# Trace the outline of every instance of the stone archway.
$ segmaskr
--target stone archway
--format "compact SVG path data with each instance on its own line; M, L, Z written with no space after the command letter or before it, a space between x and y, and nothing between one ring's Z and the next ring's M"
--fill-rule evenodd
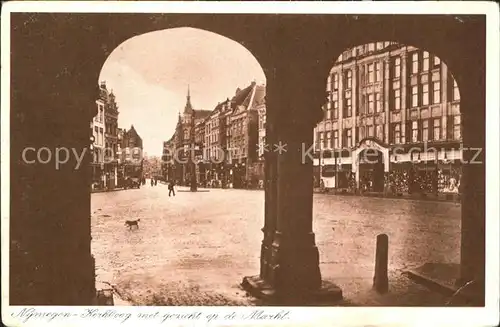
M95 114L96 82L105 59L114 48L128 38L154 30L185 26L205 29L230 38L244 45L260 62L267 79L267 138L269 143L288 143L288 152L280 156L274 153L267 153L265 169L265 218L260 277L279 293L300 293L319 289L321 285L319 258L312 230L312 162L303 162L302 152L312 144L312 129L322 114L327 74L334 61L345 48L383 39L414 45L437 54L452 70L460 87L464 127L463 139L464 147L485 148L485 134L476 132L485 130L485 16L472 16L459 21L449 15L359 15L214 15L192 14L49 14L11 13L11 53L30 55L12 57L11 68L11 243L10 304L83 305L92 303L94 283L94 270L90 250L90 213L89 174L83 170L75 170L76 159L71 158L65 166L57 171L47 165L27 165L20 160L24 147L61 147L83 149L89 146L88 123ZM465 185L462 199L462 280L484 280L485 169L484 165L467 165L463 175ZM465 153L465 159L472 159L475 153ZM475 159L484 161L485 150ZM88 156L82 165L90 163Z

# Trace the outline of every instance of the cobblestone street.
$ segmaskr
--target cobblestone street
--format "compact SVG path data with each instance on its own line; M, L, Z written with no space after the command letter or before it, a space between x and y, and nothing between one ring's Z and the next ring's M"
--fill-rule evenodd
M249 305L257 303L238 286L244 276L258 274L260 249L264 216L264 191L211 189L207 192L177 192L176 197L168 197L168 187L159 183L156 187L144 186L139 189L92 194L92 250L96 260L96 278L99 283L110 283L121 297L135 305ZM335 282L342 288L346 301L359 305L443 305L446 299L411 282L399 273L401 269L415 266L428 262L459 262L460 228L460 206L454 203L325 195L314 195L314 230L319 249L323 279ZM390 292L384 296L371 292L376 236L380 233L387 233L389 237ZM140 219L139 229L130 230L124 224L125 220Z

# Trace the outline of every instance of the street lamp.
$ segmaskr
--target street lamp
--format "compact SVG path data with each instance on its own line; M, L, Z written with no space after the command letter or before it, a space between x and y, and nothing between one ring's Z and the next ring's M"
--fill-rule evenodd
M196 167L196 163L194 157L194 153L190 156L191 164L191 174L190 191L192 192L196 192L197 190L197 186ZM196 152L195 145L195 112L193 109L193 113L191 119L191 135L190 139L191 147L192 151Z

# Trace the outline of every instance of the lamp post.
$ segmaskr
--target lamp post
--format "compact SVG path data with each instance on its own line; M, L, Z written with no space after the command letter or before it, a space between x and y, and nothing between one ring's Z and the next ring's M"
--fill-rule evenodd
M197 190L197 185L196 168L196 164L194 156L196 152L195 139L195 112L193 109L193 112L191 120L191 133L190 137L191 149L194 153L191 153L190 159L191 163L191 172L190 187L190 191L192 192L196 192Z

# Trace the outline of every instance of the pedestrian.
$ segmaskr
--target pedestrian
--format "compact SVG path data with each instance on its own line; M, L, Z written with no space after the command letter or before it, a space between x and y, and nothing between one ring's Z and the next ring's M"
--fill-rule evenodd
M159 179L155 178L155 187L157 184L158 180Z
M174 182L172 181L170 181L168 185L169 194L169 198L170 197L172 193L174 197L175 195L174 186Z
M151 187L152 186L154 186L154 181L152 177L150 180Z

